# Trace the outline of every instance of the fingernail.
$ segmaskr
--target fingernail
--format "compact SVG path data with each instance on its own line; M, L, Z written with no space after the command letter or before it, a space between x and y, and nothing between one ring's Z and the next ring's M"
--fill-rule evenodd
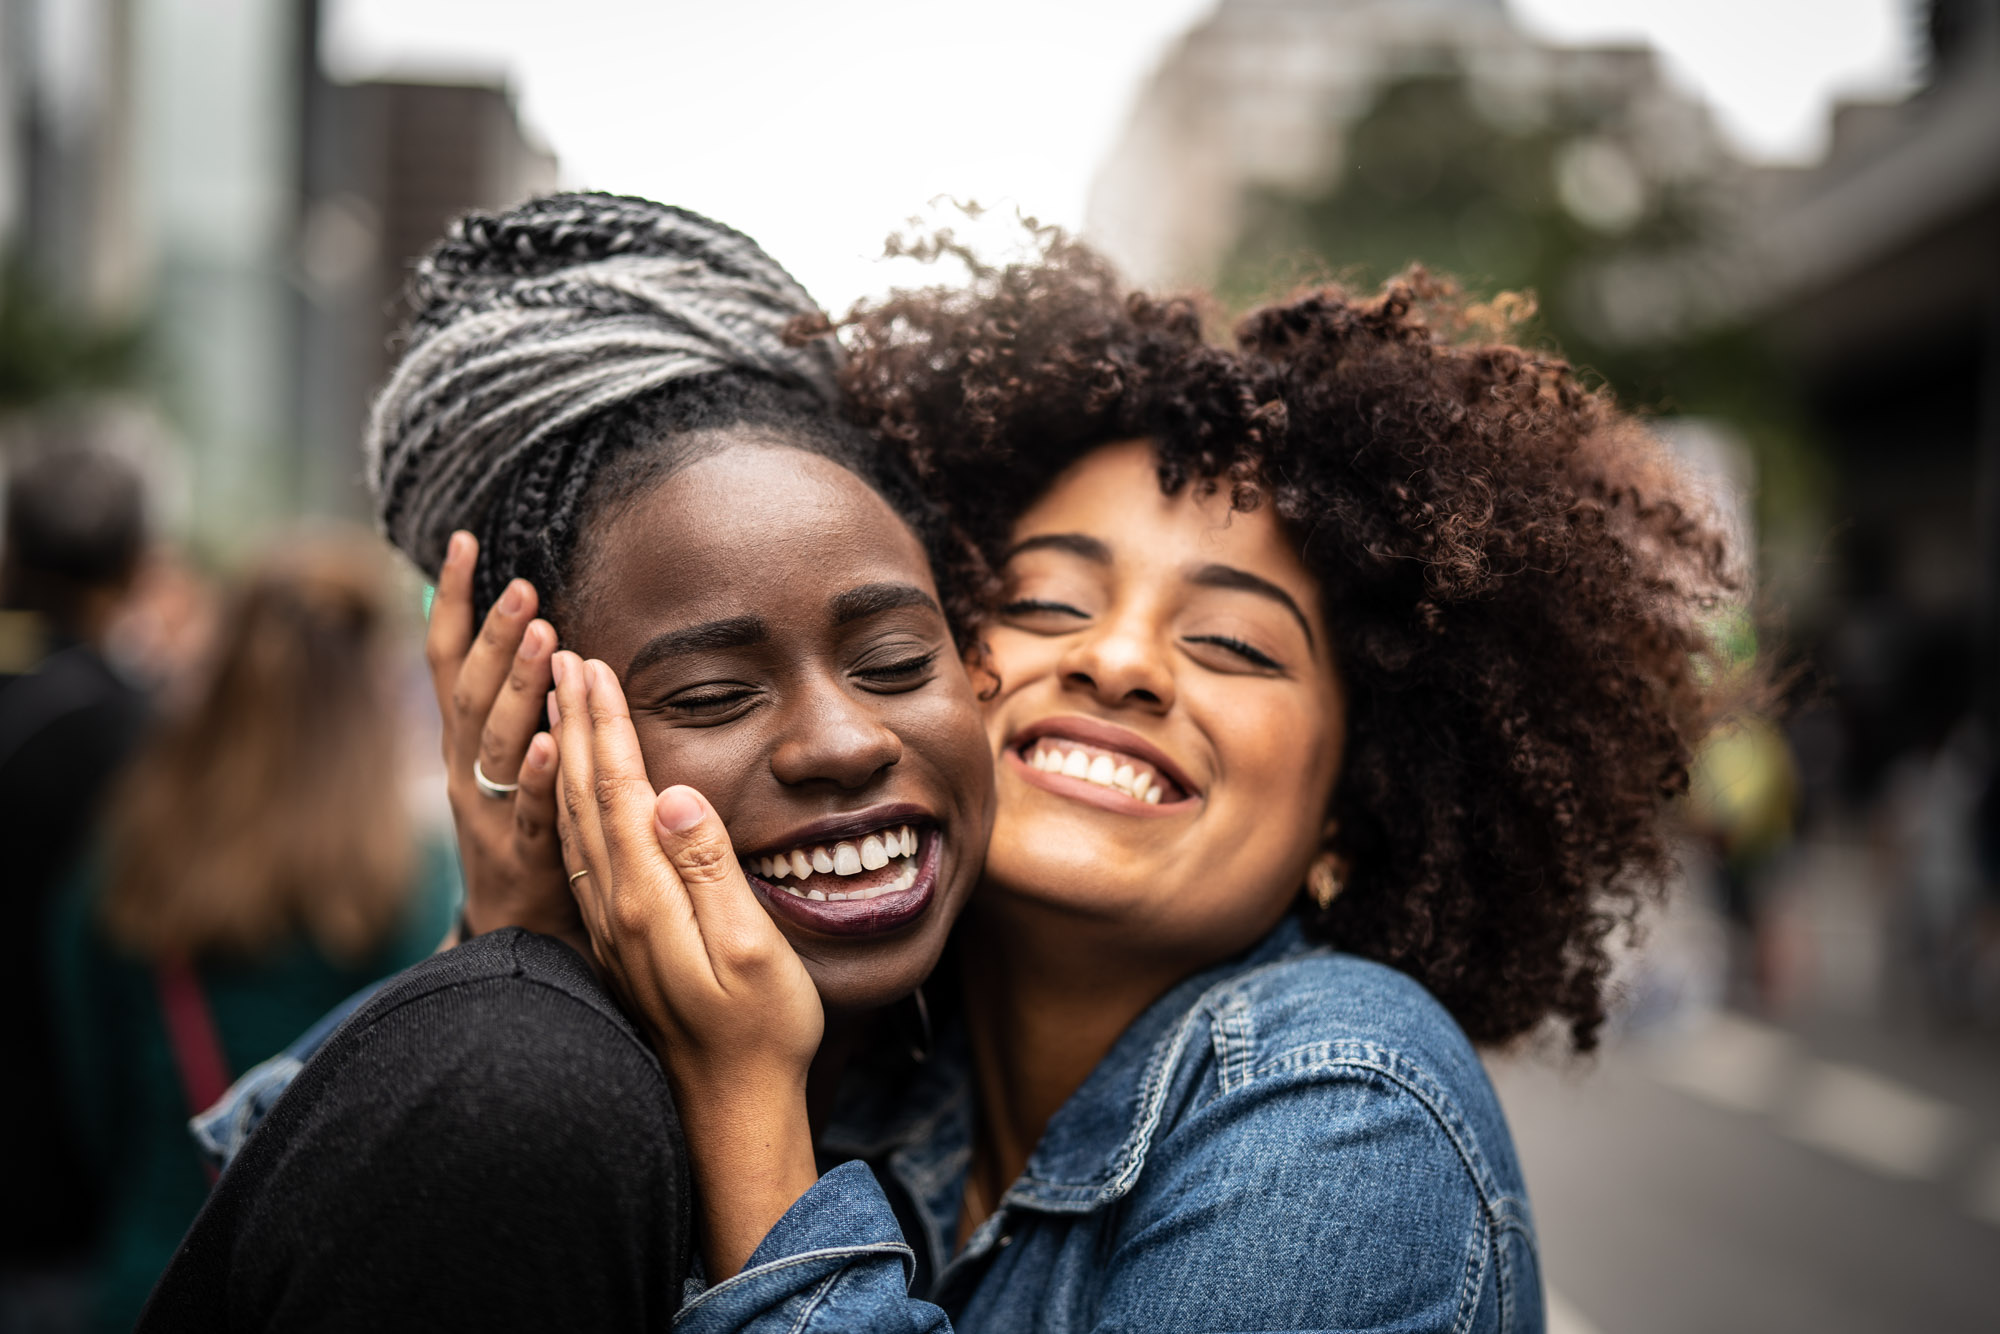
M554 728L560 725L560 711L555 691L551 690L547 695L547 711L550 727Z
M559 687L565 684L567 676L569 655L565 653L558 653L552 660L551 669L554 682Z
M535 735L531 740L526 757L526 764L533 769L540 770L548 764L553 743L548 734L544 732Z
M544 648L544 623L538 620L531 621L524 634L523 640L516 655L523 661L531 661L539 656Z
M470 534L464 530L458 530L453 532L448 541L446 563L455 565L465 558L468 543L472 540Z
M513 581L508 585L499 601L499 607L502 612L510 615L520 612L525 604L526 596L524 585L519 581Z
M663 791L657 803L658 819L669 832L682 833L695 826L703 817L703 807L699 795L691 788L677 784Z

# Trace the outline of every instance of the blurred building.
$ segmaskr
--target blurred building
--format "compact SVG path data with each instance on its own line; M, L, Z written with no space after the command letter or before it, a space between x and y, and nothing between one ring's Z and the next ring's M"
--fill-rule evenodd
M1824 162L1785 181L1725 266L1736 278L1708 317L1750 324L1761 332L1794 382L1833 485L1832 507L1844 530L1831 551L1834 576L1815 621L1850 726L1850 779L1867 790L1900 751L1935 748L1966 711L1982 705L1991 757L2000 743L2000 0L1934 0L1926 8L1930 53L1928 86L1900 104L1849 104L1836 110L1832 147Z
M1588 220L1615 229L1639 208L1646 190L1658 184L1702 180L1732 164L1704 107L1666 84L1649 49L1637 47L1556 48L1515 28L1501 0L1225 0L1172 51L1142 92L1121 139L1095 180L1089 206L1088 232L1131 277L1144 285L1211 283L1245 227L1247 203L1259 193L1301 197L1323 191L1353 169L1346 137L1390 86L1413 79L1463 75L1475 111L1499 127L1547 125L1557 101L1582 101L1611 111L1619 133L1574 144L1558 176L1564 202Z
M183 447L196 532L227 547L266 518L296 511L357 511L361 501L357 440L367 392L382 370L400 280L411 257L460 209L505 204L554 183L554 161L521 131L504 88L329 83L320 70L318 0L7 0L0 8L0 248L66 320L106 327L138 323L147 353L143 390Z
M500 87L399 82L328 83L314 69L307 120L304 194L297 245L300 288L307 315L302 324L299 424L306 469L305 490L317 509L359 508L360 445L369 396L389 370L393 332L403 319L402 291L415 258L441 235L450 220L471 207L501 207L557 186L555 158L524 135L507 92Z

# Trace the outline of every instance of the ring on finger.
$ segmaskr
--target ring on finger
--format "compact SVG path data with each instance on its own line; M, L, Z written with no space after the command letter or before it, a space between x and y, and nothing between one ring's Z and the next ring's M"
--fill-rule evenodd
M519 790L519 783L496 783L484 774L480 761L476 758L473 767L473 775L476 787L485 797L503 800L509 798Z
M569 884L573 887L577 881L590 873L588 867L570 874L568 880Z

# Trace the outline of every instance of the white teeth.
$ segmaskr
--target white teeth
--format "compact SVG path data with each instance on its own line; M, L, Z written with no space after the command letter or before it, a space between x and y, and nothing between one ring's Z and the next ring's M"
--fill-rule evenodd
M1085 780L1095 785L1114 788L1148 804L1160 804L1164 787L1151 769L1131 762L1122 762L1112 755L1100 754L1092 756L1085 752L1038 747L1027 756L1027 763L1037 770Z
M822 845L753 858L747 863L752 872L776 883L791 877L804 880L814 875L852 876L886 867L892 860L915 857L921 842L914 828L903 826L865 836L858 842L844 841L831 846ZM788 894L817 901L838 901L870 897L907 888L914 882L916 867L912 860L890 885L838 893L780 885Z

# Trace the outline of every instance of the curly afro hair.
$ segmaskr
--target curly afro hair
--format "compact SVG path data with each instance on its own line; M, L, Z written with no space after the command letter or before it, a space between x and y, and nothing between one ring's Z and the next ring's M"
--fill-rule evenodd
M1349 702L1347 754L1329 812L1349 875L1329 910L1300 901L1311 934L1410 974L1435 994L1477 1043L1504 1043L1555 1017L1580 1051L1592 1048L1606 1016L1610 940L1673 869L1667 815L1713 710L1711 649L1702 614L1743 585L1720 520L1649 435L1560 360L1494 341L1508 303L1480 307L1417 269L1366 300L1333 287L1309 291L1243 318L1230 348L1206 341L1199 304L1127 293L1101 258L1057 234L1044 234L1038 261L975 271L971 287L901 293L850 316L844 386L857 421L902 446L963 533L970 587L989 586L1014 521L1067 466L1103 443L1141 437L1154 442L1161 488L1223 488L1240 511L1271 503L1320 585Z

